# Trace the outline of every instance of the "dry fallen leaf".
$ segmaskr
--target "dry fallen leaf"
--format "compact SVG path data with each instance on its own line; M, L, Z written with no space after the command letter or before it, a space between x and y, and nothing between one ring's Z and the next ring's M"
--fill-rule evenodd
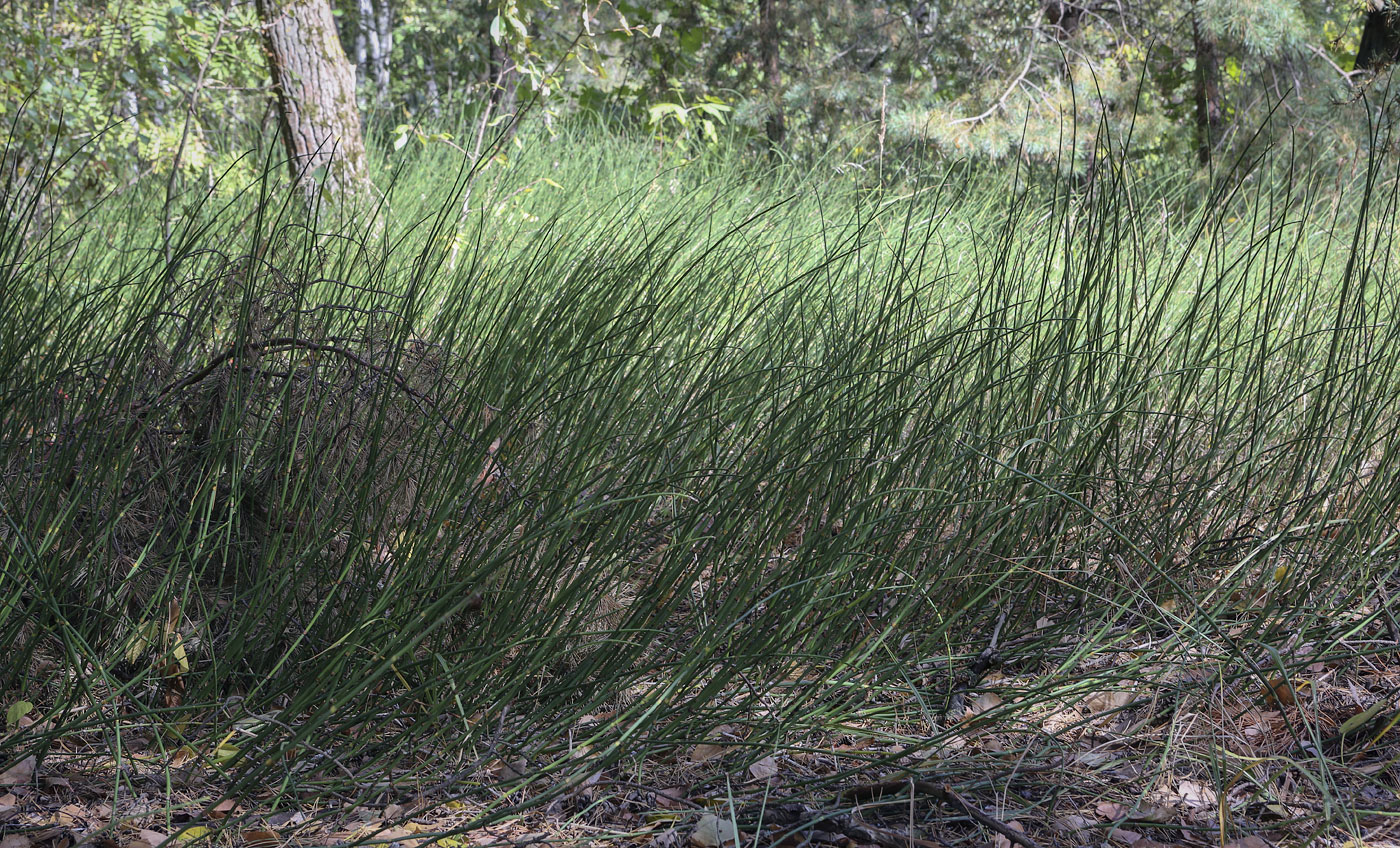
M1071 814L1059 818L1054 825L1054 829L1060 833L1070 835L1078 834L1088 830L1093 827L1093 822L1085 816L1075 814Z
M254 829L242 831L242 838L247 848L272 848L280 843L276 834L269 830Z
M1078 763L1093 769L1101 767L1114 761L1119 755L1113 752L1100 750L1098 751L1086 751L1075 755L1074 760Z
M522 757L511 762L502 762L495 771L497 778L502 782L511 782L524 778L528 772L529 768L528 762Z
M778 774L779 770L777 763L774 757L768 756L750 765L748 771L751 777L756 780L761 780L773 778Z
M0 786L17 785L28 783L32 780L37 764L35 755L29 755L4 771L0 773Z
M698 821L689 838L690 844L696 848L724 848L724 846L737 846L738 842L736 830L732 821L727 819L722 819L711 813L707 813Z
M1124 805L1114 802L1105 801L1096 805L1095 812L1100 818L1108 820L1118 820L1126 817L1128 810Z
M995 848L1010 848L1014 843L1006 836L998 832L994 837L994 844ZM1012 820L1006 823L1008 828L1017 832L1024 833L1024 828L1017 820Z
M682 831L677 828L673 828L656 835L651 841L652 848L680 848L687 843L686 838L682 835Z
M686 806L685 801L689 791L684 787L672 787L655 790L657 806L662 809L676 809Z
M213 819L220 819L224 818L236 808L237 804L233 799L224 799L212 807L208 812L208 816Z
M1083 704L1090 712L1096 714L1103 713L1124 708L1135 700L1136 696L1133 692L1121 690L1113 690L1091 694L1084 699Z
M0 839L0 848L29 848L31 842L29 838L20 834L10 834Z
M728 746L719 745L711 743L700 743L693 747L689 754L690 761L694 763L703 763L721 756L728 750Z
M70 828L78 827L87 825L86 818L87 812L84 807L77 804L66 804L54 813L54 823L63 827Z
M297 811L279 813L272 816L267 820L268 825L273 828L295 827L304 823L307 817L304 811Z
M969 705L967 709L967 714L972 715L977 715L988 711L1003 703L1002 699L995 692L981 692Z
M1240 839L1227 843L1223 848L1272 848L1271 844L1263 838L1256 835L1250 835Z
M1291 706L1295 704L1300 693L1306 691L1310 684L1309 681L1301 680L1292 682L1279 675L1268 682L1261 693L1261 698L1267 707Z
M195 758L196 753L192 746L186 745L177 749L171 757L170 764L171 768L177 768L185 765Z
M1162 805L1143 804L1131 812L1128 817L1129 821L1163 824L1174 821L1176 817L1176 812L1174 808Z
M159 831L148 829L144 829L139 832L138 837L140 841L155 848L168 840L168 836L164 833Z
M690 762L701 763L714 759L726 753L731 746L722 743L727 739L735 739L733 727L726 724L715 728L710 739L693 747L689 754Z
M1216 806L1218 802L1218 796L1214 790L1195 781L1181 780L1177 788L1177 793L1184 803L1189 807L1196 809Z

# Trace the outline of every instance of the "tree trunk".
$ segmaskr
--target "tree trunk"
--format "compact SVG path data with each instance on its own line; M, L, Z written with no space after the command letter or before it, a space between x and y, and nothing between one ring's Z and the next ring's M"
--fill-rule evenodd
M355 43L355 62L359 96L358 100L361 110L368 106L367 95L372 72L372 62L377 61L378 47L378 36L374 24L374 13L372 0L357 0L357 31Z
M785 119L782 102L781 79L779 63L779 31L776 6L777 0L759 0L759 52L765 87L772 104L765 128L770 145L770 152L776 153L785 139Z
M380 103L387 101L389 95L390 77L390 65L392 50L392 16L389 0L376 0L376 27L378 39L379 51L374 69L374 74L377 96Z
M490 42L488 68L489 101L495 114L507 114L514 111L518 86L518 73L512 60L503 46L490 39L489 33L487 37Z
M1192 27L1195 65L1196 138L1199 161L1204 165L1210 163L1214 147L1221 135L1222 115L1219 63L1215 43L1201 28L1200 21L1193 4Z
M439 86L437 80L437 71L435 63L431 58L425 58L425 66L424 70L426 78L425 89L425 95L430 114L435 118L441 117L441 98Z
M1370 5L1354 65L1356 70L1375 70L1400 60L1400 23L1394 8L1388 8L1384 0L1374 0Z
M263 24L264 41L278 106L280 131L287 152L293 180L312 199L321 187L330 195L362 192L368 185L365 150L356 103L354 71L339 41L328 0L257 0L258 11ZM319 187L311 177L324 168Z
M1084 10L1081 6L1069 0L1044 0L1043 11L1046 22L1052 30L1053 37L1057 40L1066 40L1078 34Z

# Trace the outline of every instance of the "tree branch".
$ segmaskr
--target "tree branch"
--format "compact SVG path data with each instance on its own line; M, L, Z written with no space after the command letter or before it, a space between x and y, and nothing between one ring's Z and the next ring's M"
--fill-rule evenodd
M948 122L953 125L964 123L979 123L994 114L998 109L1002 108L1009 97L1021 84L1025 79L1031 67L1035 50L1035 44L1033 40L1031 45L1027 52L1025 62L1021 71L1010 84L998 100L984 112L974 117L958 119Z

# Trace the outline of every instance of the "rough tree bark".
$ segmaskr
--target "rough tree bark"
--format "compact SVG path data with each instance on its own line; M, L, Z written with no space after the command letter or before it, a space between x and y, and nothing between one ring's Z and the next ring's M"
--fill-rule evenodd
M1366 20L1354 65L1356 70L1375 70L1400 60L1400 10L1394 9L1395 3L1388 3L1384 0L1370 0Z
M280 130L294 181L313 199L321 187L329 194L359 193L368 187L365 150L357 107L354 70L341 46L328 0L257 0L278 109ZM311 175L324 167L319 187Z
M1202 30L1198 13L1193 4L1192 27L1195 67L1196 142L1199 161L1204 165L1210 163L1215 145L1220 138L1223 112L1221 104L1219 61L1214 40Z
M776 0L759 0L759 45L760 59L766 90L773 103L765 127L770 146L770 151L776 153L785 139L785 119L781 97L781 79L779 63L779 32Z

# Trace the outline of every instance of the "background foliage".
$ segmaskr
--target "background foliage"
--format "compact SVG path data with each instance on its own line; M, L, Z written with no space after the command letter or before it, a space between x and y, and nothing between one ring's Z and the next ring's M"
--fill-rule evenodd
M646 128L681 157L718 140L721 128L758 142L766 119L780 109L788 126L782 152L801 158L831 151L862 167L895 148L916 148L945 155L1000 159L1018 151L1053 160L1068 140L1067 116L1075 117L1077 153L1061 165L1082 173L1100 125L1133 130L1134 156L1175 158L1190 156L1198 40L1206 39L1219 56L1220 106L1226 126L1256 126L1261 116L1278 107L1301 140L1354 148L1361 132L1337 122L1335 104L1354 96L1352 68L1365 8L1354 0L1177 0L1161 3L975 0L871 3L786 0L774 4L780 72L776 89L761 74L758 15L752 0L620 0L595 4L544 0L336 0L335 11L347 52L358 65L367 127L383 153L407 137L445 142L490 108L495 120L532 101L549 124L580 111ZM90 162L62 178L87 191L121 188L143 173L178 171L209 186L246 151L265 143L270 130L265 67L252 3L241 0L66 0L50 3L19 0L0 11L0 48L13 59L0 69L0 115L19 121L9 154L32 163L87 145ZM1244 143L1237 130L1225 130L1217 148Z

